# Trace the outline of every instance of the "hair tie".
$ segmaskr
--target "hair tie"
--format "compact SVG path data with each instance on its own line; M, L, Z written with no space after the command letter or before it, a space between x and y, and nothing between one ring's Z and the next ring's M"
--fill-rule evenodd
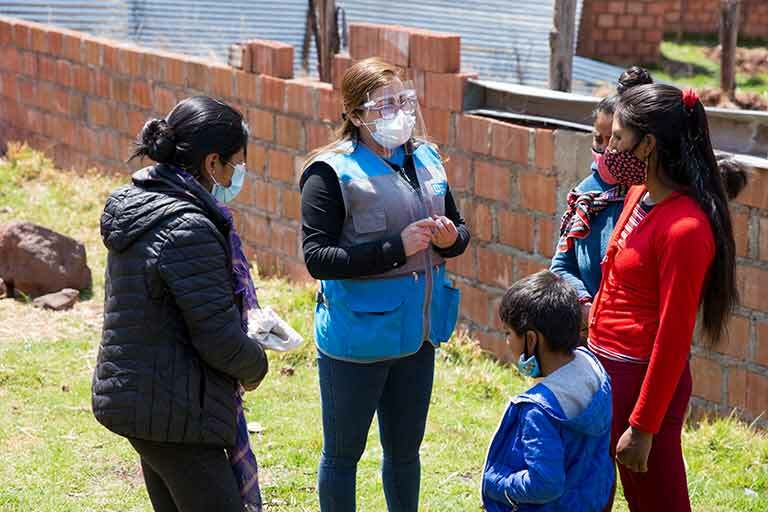
M699 97L694 89L689 88L684 90L682 97L683 103L687 110L692 110L696 105L699 101Z
M347 116L346 112L342 112L341 114L341 118L344 122L345 121L347 120Z

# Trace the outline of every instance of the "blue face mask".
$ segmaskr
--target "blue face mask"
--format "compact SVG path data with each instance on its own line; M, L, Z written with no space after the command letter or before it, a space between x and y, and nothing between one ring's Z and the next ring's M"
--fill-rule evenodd
M533 354L529 357L527 357L527 347L522 355L520 355L517 364L518 371L524 376L534 378L541 377L542 373L539 361L535 354ZM537 352L535 348L533 352Z
M222 186L213 178L214 183L212 191L212 195L219 201L223 203L228 203L234 200L236 196L240 193L243 187L246 173L246 167L244 163L234 165L226 163L234 168L230 186L226 187Z

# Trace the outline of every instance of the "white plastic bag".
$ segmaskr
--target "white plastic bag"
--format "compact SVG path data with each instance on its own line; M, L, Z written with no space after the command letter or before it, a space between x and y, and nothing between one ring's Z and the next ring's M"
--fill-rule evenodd
M300 334L297 332L273 311L270 307L260 308L255 308L248 311L248 335L259 342L264 348L283 352L293 350L300 346L304 341Z

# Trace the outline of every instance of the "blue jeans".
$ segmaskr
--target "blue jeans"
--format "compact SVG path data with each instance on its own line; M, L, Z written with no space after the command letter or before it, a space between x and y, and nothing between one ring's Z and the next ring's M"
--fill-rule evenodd
M322 407L324 442L319 468L318 487L321 512L354 512L356 508L356 468L364 450L373 415L377 413L383 455L382 472L383 484L388 510L392 512L418 512L420 478L420 465L419 450L424 434L433 382L435 349L426 341L417 353L407 357L369 364L354 363L337 360L319 353L318 365Z

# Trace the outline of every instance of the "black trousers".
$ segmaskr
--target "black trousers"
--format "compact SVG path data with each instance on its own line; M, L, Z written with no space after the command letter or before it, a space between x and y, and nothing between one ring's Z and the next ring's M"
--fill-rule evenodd
M244 508L235 476L224 449L206 446L156 442L134 439L128 439L140 456L142 469L147 490L155 512L243 512Z

